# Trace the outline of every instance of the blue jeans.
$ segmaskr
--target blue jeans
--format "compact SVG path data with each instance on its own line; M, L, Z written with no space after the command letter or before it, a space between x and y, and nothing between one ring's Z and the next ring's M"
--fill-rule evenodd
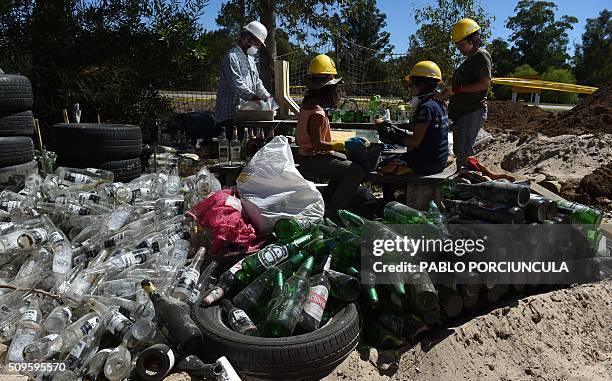
M487 116L487 110L486 107L469 113L461 116L454 122L451 129L453 133L453 150L457 160L457 168L460 169L466 164L468 156L474 156L474 145L479 131L483 123Z

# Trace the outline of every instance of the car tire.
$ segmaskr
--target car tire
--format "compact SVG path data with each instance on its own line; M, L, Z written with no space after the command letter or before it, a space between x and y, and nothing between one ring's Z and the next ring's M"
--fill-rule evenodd
M0 116L0 136L32 136L34 132L34 123L32 111L24 111L19 113L7 114Z
M8 167L29 162L34 159L34 148L32 138L16 136L14 137L0 137L0 168Z
M33 106L33 95L31 83L27 77L19 75L4 74L0 74L0 112L7 112L16 113L24 111L31 110Z
M356 304L349 304L341 310L323 326L316 331L300 335L282 338L253 337L234 332L224 324L220 307L196 308L191 314L203 333L204 343L200 357L212 362L221 356L226 356L239 373L249 377L279 380L317 380L327 375L355 349L360 339L360 318Z
M142 136L140 127L130 125L110 124L57 124L54 128L54 140L55 150L58 155L67 158L71 158L84 160L107 161L112 161L135 158L140 156L142 149Z

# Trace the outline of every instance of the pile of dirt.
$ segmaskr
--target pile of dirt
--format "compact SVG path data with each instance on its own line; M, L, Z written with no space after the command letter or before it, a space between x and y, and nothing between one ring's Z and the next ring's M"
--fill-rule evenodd
M543 126L543 133L551 136L563 134L574 134L576 135L603 132L604 133L612 133L612 82L599 87L597 91L586 98L569 111L561 113L553 120Z
M577 185L572 182L565 183L562 188L562 196L567 199L600 208L604 210L612 210L612 160L607 164L601 166L591 173L583 177Z
M506 133L510 131L516 131L520 133L535 134L541 131L543 126L555 119L554 113L543 110L539 107L529 106L523 103L519 103L507 101L488 101L488 114L484 126L485 130L492 133Z
M597 168L609 162L612 155L612 134L580 135L565 135L549 137L541 135L536 136L508 134L504 135L497 135L488 141L477 154L478 160L494 171L503 170L529 177L544 175L549 180L578 183L584 177L591 174Z
M507 101L488 101L488 117L484 124L486 130L493 133L505 133L512 131L522 134L532 135L538 133L550 136L556 136L568 134L575 135L603 133L612 134L612 82L600 87L595 93L591 94L569 111L554 113L542 110L541 108L519 103Z
M612 342L610 338L612 323L612 283L583 285L573 288L559 290L514 301L485 315L477 317L458 326L438 331L437 337L430 337L404 352L397 366L381 372L375 365L377 358L370 353L353 352L325 381L399 380L501 380L610 380L612 376Z

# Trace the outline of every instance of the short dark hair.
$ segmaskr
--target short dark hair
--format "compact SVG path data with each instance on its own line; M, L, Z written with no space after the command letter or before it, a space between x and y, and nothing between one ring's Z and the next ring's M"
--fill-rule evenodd
M417 86L423 86L423 93L430 93L434 91L439 81L438 79L434 78L419 76L411 76L409 80Z
M313 101L318 103L318 105L324 108L335 107L334 103L333 105L334 96L338 90L338 85L328 85L318 89L308 89L302 101L302 104Z
M472 33L464 38L463 40L467 41L473 45L477 48L479 48L484 45L481 37L479 31L475 31L477 32Z

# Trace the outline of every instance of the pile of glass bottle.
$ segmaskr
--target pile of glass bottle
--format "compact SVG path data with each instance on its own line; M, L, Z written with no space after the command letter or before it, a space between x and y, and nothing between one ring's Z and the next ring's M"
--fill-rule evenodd
M37 174L26 177L24 188L16 192L6 189L0 192L0 320L0 340L5 346L6 369L26 374L34 379L62 380L93 379L103 374L108 380L121 380L136 372L143 379L161 379L174 365L174 351L181 355L192 354L192 343L201 340L201 333L190 319L187 307L197 299L194 293L200 276L199 271L206 250L190 247L190 224L184 217L184 210L217 190L218 184L205 168L195 175L181 179L176 168L159 170L158 174L145 174L128 183L113 182L113 172L96 169L60 168L43 178ZM173 320L161 327L160 320L171 311Z

